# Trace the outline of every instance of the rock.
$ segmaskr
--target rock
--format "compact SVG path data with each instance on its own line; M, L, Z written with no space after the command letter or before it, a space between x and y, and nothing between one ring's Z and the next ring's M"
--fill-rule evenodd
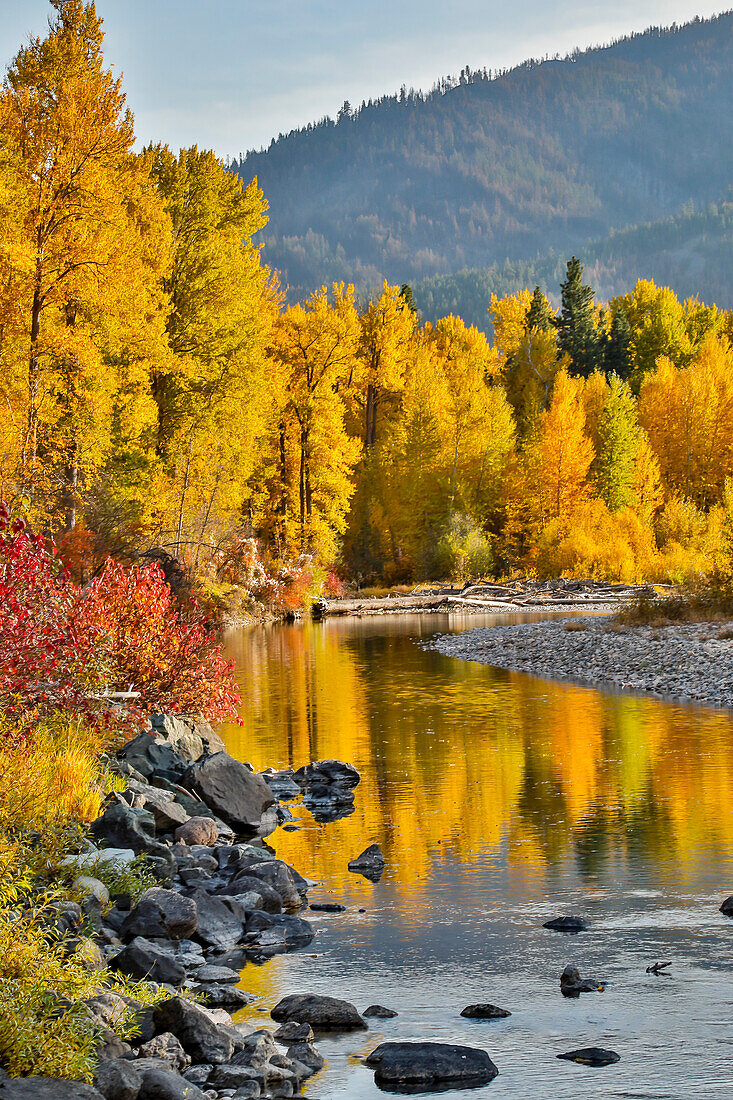
M177 1037L185 1051L195 1061L214 1065L229 1062L234 1052L234 1043L231 1037L213 1021L207 1010L181 997L174 997L155 1005L153 1017L157 1032L170 1032Z
M275 803L275 798L267 784L261 777L254 774L243 764L231 757L228 753L222 751L193 763L186 777L196 793L219 817L233 828L244 833L256 833L261 826L265 811Z
M229 984L235 984L240 980L240 976L239 972L223 965L217 965L207 964L197 971L195 980L199 983L209 983L213 982Z
M85 999L84 1003L94 1015L107 1027L112 1027L123 1019L128 1010L129 1006L126 1000L119 995L108 992L99 992L95 996Z
M189 761L196 761L206 752L213 753L225 750L225 743L206 720L164 714L151 716L151 724L156 740L164 741L170 744L180 756Z
M248 1066L232 1063L214 1067L208 1083L212 1086L220 1090L229 1088L236 1089L253 1081L262 1081L262 1073Z
M83 875L79 875L74 880L72 885L74 890L78 891L80 894L92 896L99 902L102 907L106 907L109 903L110 897L108 888L99 880L91 876Z
M92 833L99 840L105 841L116 848L131 849L137 854L146 853L151 856L157 856L172 866L172 858L167 848L155 840L155 819L148 810L128 806L124 802L112 801L103 814L91 826Z
M16 1079L11 1079L0 1083L0 1097L4 1100L104 1100L103 1094L94 1087L77 1082L37 1076Z
M489 1003L476 1003L468 1006L461 1011L460 1015L465 1018L482 1020L489 1019L499 1019L511 1016L511 1012Z
M259 1083L254 1080L239 1086L234 1095L235 1100L248 1100L248 1098L258 1098L263 1095ZM286 1093L280 1092L275 1095L284 1096ZM294 1095L293 1091L290 1095Z
M309 1024L292 1021L282 1024L274 1033L274 1039L284 1044L289 1045L302 1042L309 1043L313 1041L314 1035L312 1028Z
M355 859L349 862L348 867L349 871L360 874L372 881L376 882L380 879L385 867L385 859L378 844L372 844Z
M227 893L237 897L254 894L259 895L261 902L259 907L270 913L280 913L283 907L281 898L275 889L263 880L246 873L237 875L226 888Z
M199 1087L203 1087L207 1082L210 1075L214 1067L208 1064L199 1064L190 1067L182 1072L184 1079Z
M571 1061L581 1064L598 1067L613 1064L620 1061L620 1055L613 1051L602 1048L592 1047L570 1051L556 1056L559 1059Z
M138 1100L208 1100L205 1093L192 1083L170 1069L162 1068L150 1069L144 1074L142 1086L138 1095Z
M323 1058L313 1045L308 1042L299 1042L292 1045L288 1048L287 1055L290 1060L297 1062L304 1066L309 1070L311 1074L315 1073L322 1069L325 1063Z
M197 911L197 922L196 939L206 947L214 947L224 949L235 947L242 941L247 912L237 899L226 895L212 896L201 890L195 890L193 897Z
M158 804L154 803L149 806L155 820L157 832L169 833L181 826L189 820L189 816L183 806L176 801L168 800Z
M256 1000L255 996L243 990L231 985L221 985L214 983L194 983L191 988L201 999L206 1006L212 1009L219 1008L225 1008L231 1012L246 1006Z
M181 985L185 979L185 969L173 956L172 952L163 949L139 935L110 961L110 969L136 979L146 979L175 986Z
M267 914L263 912L254 912L247 918L246 931L246 940L248 948L254 945L261 949L271 953L287 952L306 945L313 941L314 933L312 925L303 919L287 914Z
M388 1008L376 1004L368 1007L362 1014L365 1018L375 1018L386 1019L398 1016L397 1012Z
M335 1030L344 1031L367 1028L367 1024L353 1005L346 1001L327 996L312 994L294 994L281 999L271 1012L272 1019L279 1023L294 1021L310 1024L317 1031Z
M733 916L733 895L732 895L725 899L719 908L719 911L728 916Z
M218 829L215 821L209 817L196 816L190 818L176 829L174 834L176 841L189 845L199 844L204 845L213 845L218 838Z
M580 918L569 916L562 916L543 923L544 928L557 931L569 933L579 933L587 930L587 925L585 921Z
M346 906L338 903L311 903L309 907L311 911L317 912L338 913L346 911Z
M132 1062L126 1059L118 1059L101 1063L96 1067L95 1086L106 1100L136 1100L142 1083L142 1078Z
M387 1042L376 1048L366 1059L366 1064L375 1069L375 1081L378 1086L424 1091L451 1086L455 1088L468 1088L487 1084L497 1076L498 1070L486 1052L479 1049L440 1043Z
M154 937L162 937L178 940L191 937L196 930L198 921L197 908L195 901L176 892L158 887L152 887L145 892L136 906L125 920L120 929L120 936L124 939L137 936Z
M578 970L569 964L562 973L560 980L561 991L564 996L574 997L584 992L603 992L604 986L593 979L581 979Z
M283 908L293 911L302 908L302 899L293 875L285 863L279 860L269 860L250 866L247 870L247 874L270 886L279 896Z
M170 1064L175 1071L180 1072L190 1065L191 1059L186 1053L177 1037L169 1032L162 1032L138 1048L139 1056L147 1058L158 1058Z
M356 768L349 764L333 759L327 759L309 764L295 773L296 780L300 775L309 785L318 780L330 783L336 783L347 788L355 788L360 782L360 775Z

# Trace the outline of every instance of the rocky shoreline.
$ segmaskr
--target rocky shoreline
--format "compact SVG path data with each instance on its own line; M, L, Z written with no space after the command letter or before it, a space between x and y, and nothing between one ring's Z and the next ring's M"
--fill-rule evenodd
M444 655L545 678L645 694L723 708L733 707L733 629L726 623L677 623L665 626L621 626L604 618L584 617L476 629L457 634L440 635L422 644Z
M237 1021L230 1015L257 999L239 986L244 965L310 945L315 929L303 916L312 882L275 855L263 839L293 818L284 802L300 796L317 821L329 822L352 813L359 774L352 765L335 760L316 761L297 770L254 772L250 766L231 757L208 722L158 714L149 729L128 742L108 764L125 780L125 789L110 796L101 816L93 823L87 848L63 861L74 876L72 892L81 901L58 901L36 912L68 956L79 954L100 978L94 995L84 1000L85 1025L96 1035L96 1067L93 1085L50 1077L10 1078L0 1066L0 1100L221 1100L294 1096L325 1064L313 1041L329 1032L368 1031L371 1016L380 1023L398 1014L379 1004L360 1011L347 1001L311 993L289 994L271 1009L272 1027ZM366 1060L379 1083L425 1091L434 1082L461 1087L488 1082L498 1072L486 1052L447 1044L382 1042ZM111 891L104 883L111 866L123 872L142 862L155 884L142 891ZM380 848L373 844L349 863L349 870L377 883L386 865ZM109 972L140 982L151 995L146 1002L109 982ZM50 989L62 1016L72 1005ZM314 911L342 911L344 906L315 903Z

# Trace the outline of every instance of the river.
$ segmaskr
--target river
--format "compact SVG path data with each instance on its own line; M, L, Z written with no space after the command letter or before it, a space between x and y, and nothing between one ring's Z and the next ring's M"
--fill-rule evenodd
M226 727L228 751L260 770L334 757L353 763L362 775L352 816L320 826L301 805L290 803L301 829L277 831L267 842L300 872L322 884L310 891L310 901L339 901L348 907L344 914L305 913L318 931L309 949L244 968L241 985L259 998L242 1016L270 1025L269 1010L287 992L315 992L344 997L362 1010L376 1002L399 1012L394 1020L371 1020L369 1032L318 1040L327 1065L302 1091L308 1097L364 1100L384 1096L359 1060L384 1039L448 1041L485 1048L501 1072L490 1085L467 1094L451 1091L441 1097L582 1098L586 1097L671 1098L733 1096L733 923L718 912L721 900L733 891L733 714L551 682L440 656L418 644L433 634L509 621L506 617L428 615L346 619L241 630L228 638L229 653L236 661L244 701L242 726ZM596 1070L555 1059L562 1052L588 1045L611 1047L622 1056L619 1064ZM388 865L378 885L348 871L346 864L372 842L380 843ZM558 977L567 963L606 983L605 992L563 999ZM542 929L544 920L570 912L588 919L590 931L572 937ZM488 1001L512 1011L509 1019L483 1022L465 1020L458 1014L467 1004ZM648 964L671 959L671 977L646 974Z

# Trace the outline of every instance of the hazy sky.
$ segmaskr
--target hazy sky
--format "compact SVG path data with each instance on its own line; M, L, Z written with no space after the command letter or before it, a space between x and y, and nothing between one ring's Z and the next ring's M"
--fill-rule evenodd
M428 89L437 77L458 72L463 66L501 68L526 59L602 42L652 24L678 22L724 10L725 5L681 0L475 0L259 0L97 0L97 10L104 19L106 58L124 78L139 141L164 140L175 147L196 143L225 155L268 144L271 137L336 111L346 98L356 105L363 99L398 90L401 84ZM29 33L44 34L51 8L47 0L0 0L0 57L5 67Z

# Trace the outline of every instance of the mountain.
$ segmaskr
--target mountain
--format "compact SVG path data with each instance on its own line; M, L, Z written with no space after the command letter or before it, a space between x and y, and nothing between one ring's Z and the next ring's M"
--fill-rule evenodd
M584 280L594 288L598 301L628 292L640 278L651 279L657 284L671 287L681 300L692 297L733 310L733 194L730 200L713 204L698 212L689 209L665 219L612 232L603 239L586 243L575 251L584 264ZM565 278L567 254L551 254L534 261L508 261L481 269L465 269L454 274L436 276L412 283L415 303L424 320L433 320L457 312L469 323L487 331L490 326L487 312L492 293L499 296L539 285L556 307L559 303L559 282Z
M733 11L713 18L649 31L563 58L527 62L504 73L462 71L459 78L441 80L428 94L404 90L352 110L346 103L337 120L327 119L275 139L266 150L254 151L232 166L247 182L256 174L270 204L270 221L262 236L265 260L281 271L293 299L326 281L345 279L364 287L378 285L384 277L398 283L555 254L564 256L625 227L669 218L692 205L699 210L725 196L733 178Z

